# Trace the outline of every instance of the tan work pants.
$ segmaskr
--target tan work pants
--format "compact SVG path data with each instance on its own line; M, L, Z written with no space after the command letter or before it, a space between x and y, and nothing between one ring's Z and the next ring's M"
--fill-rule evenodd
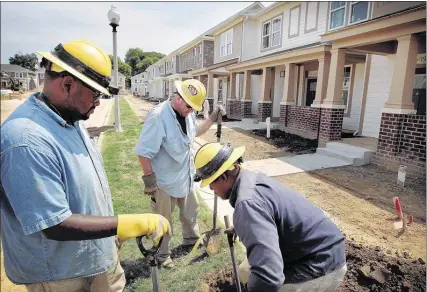
M344 279L345 275L347 271L347 267L345 264L343 267L332 272L324 276L308 281L300 283L292 284L284 284L278 292L332 292L336 290L341 284ZM249 280L250 270L250 266L247 259L238 267L238 273L239 279L243 284L247 284Z
M160 190L155 193L155 204L152 200L152 208L156 213L164 216L169 221L172 227L172 216L175 206L177 205L179 209L179 219L181 223L183 240L183 245L188 245L195 244L200 235L199 231L199 227L197 223L197 219L199 208L199 204L195 192L191 191L186 197L180 198L172 197L164 191ZM169 249L170 236L165 235L160 248L158 257L160 261L164 261L170 256Z
M119 262L108 271L95 276L74 279L46 282L27 285L26 286L28 292L120 292L124 290L126 282L124 271Z

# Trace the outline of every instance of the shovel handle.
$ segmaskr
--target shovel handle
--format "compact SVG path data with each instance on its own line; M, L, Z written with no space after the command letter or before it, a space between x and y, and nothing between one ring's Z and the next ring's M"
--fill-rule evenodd
M229 216L227 215L224 216L225 227L228 228L229 226Z
M153 265L157 265L157 255L161 245L163 238L162 236L157 247L153 247L149 249L146 249L142 241L144 237L145 236L138 236L140 237L136 237L137 246L145 258L147 258L151 260Z

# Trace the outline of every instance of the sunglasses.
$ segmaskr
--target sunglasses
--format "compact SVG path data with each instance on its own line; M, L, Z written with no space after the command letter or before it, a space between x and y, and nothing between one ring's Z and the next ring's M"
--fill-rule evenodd
M87 84L82 81L78 79L75 79L75 81L79 82L81 84L85 87L92 91L92 94L93 102L95 102L101 98L102 97L102 93L99 91L93 88Z
M177 94L184 102L188 110L189 109L193 109L192 106L189 105L181 95L177 92L174 93Z

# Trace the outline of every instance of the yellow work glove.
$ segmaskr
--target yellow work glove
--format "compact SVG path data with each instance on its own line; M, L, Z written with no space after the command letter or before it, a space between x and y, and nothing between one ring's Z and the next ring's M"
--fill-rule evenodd
M148 235L152 237L154 247L157 247L162 236L166 234L170 236L172 234L170 225L167 219L161 215L147 213L149 214L127 214L118 216L118 223L117 234L120 240L122 241L144 235Z

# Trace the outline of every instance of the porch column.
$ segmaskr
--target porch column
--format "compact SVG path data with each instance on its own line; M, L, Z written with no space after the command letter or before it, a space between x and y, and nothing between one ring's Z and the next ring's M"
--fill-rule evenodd
M169 97L171 97L174 91L174 87L173 82L174 82L173 80L169 80Z
M237 73L233 72L232 71L230 78L230 98L231 100L236 99L236 83Z
M407 35L397 38L398 44L395 60L390 92L388 100L385 104L385 108L390 109L414 110L414 105L412 101L412 97L413 85L417 60L418 42L415 36L411 35Z
M291 63L285 63L285 76L284 81L283 94L282 99L280 103L280 108L279 129L285 131L288 121L288 117L289 107L296 105L295 86L297 76L295 68L296 68L295 64Z
M265 121L267 117L271 117L272 105L271 96L271 80L272 76L271 72L271 68L267 67L263 67L263 72L261 84L261 97L259 101L258 102L258 120L261 121Z
M322 104L326 97L328 82L329 73L331 60L329 55L325 55L325 57L323 58L318 59L318 73L316 91L315 99L313 102L312 107L318 107Z
M333 49L331 52L331 57L329 74L327 88L326 96L321 105L322 109L321 110L320 117L321 115L318 142L318 147L325 147L327 142L337 140L341 140L341 136L344 113L345 105L344 107L342 96L342 90L344 75L345 56L346 50L344 49Z
M326 97L322 104L327 105L343 105L342 94L342 90L344 75L345 55L346 49L332 49L331 52L330 70L328 80Z
M230 93L230 97L227 103L227 117L229 117L233 119L241 119L241 107L240 102L236 97L236 85L237 73L235 72L231 72L230 77L230 87L229 91Z
M377 151L373 158L373 163L386 167L393 171L397 171L399 165L405 165L407 174L413 177L418 177L425 178L426 168L426 115L417 115L412 100L413 85L415 73L418 48L418 41L416 37L412 35L406 35L398 38L398 45L394 65L390 91L388 99L384 106L382 114L377 147Z
M284 82L283 95L282 99L281 104L286 105L295 105L294 87L295 85L295 64L291 63L286 63L285 66L285 78Z
M214 102L214 74L209 72L208 74L207 87L207 95L206 99L208 100L210 108L210 114L213 110Z
M252 116L251 109L252 105L251 90L251 70L247 70L244 72L243 96L240 102L241 109L240 107L241 114L241 119L247 118L251 118Z

